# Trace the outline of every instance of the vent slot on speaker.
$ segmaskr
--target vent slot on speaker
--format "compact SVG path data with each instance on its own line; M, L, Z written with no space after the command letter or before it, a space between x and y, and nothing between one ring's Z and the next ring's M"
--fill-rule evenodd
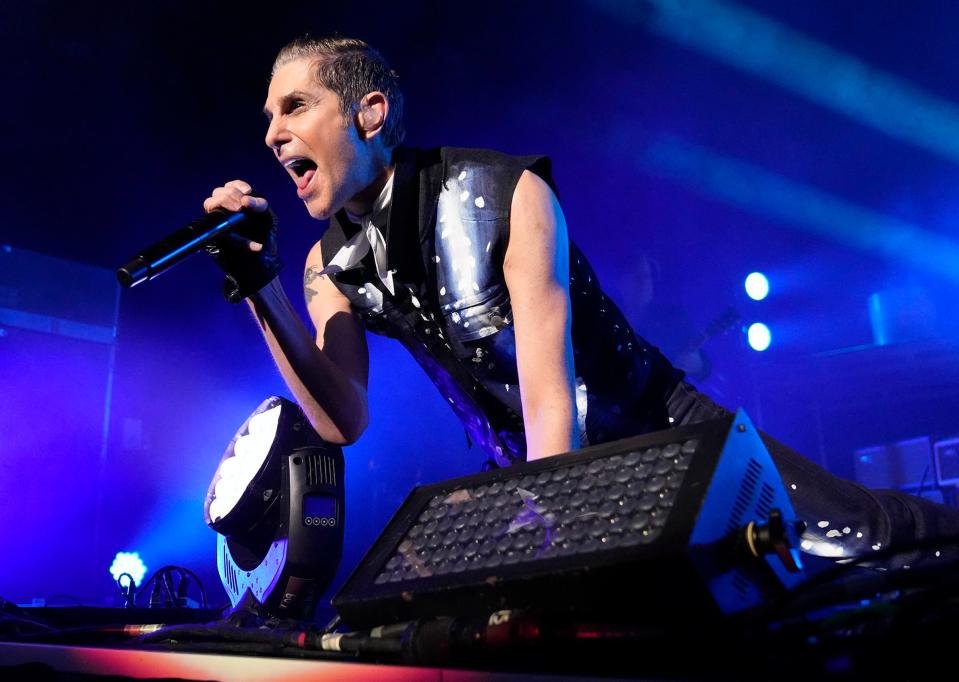
M732 508L726 529L726 533L733 533L741 526L746 515L750 508L763 469L755 459L750 458L746 468L738 494Z

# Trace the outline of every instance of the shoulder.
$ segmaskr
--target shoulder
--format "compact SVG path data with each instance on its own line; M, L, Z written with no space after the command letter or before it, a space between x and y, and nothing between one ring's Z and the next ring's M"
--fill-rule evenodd
M552 180L550 159L544 156L518 156L492 150L451 147L440 148L442 165L441 196L447 195L451 204L466 206L457 210L475 219L489 219L499 216L508 217L512 200L524 174L535 176L555 192L555 187Z
M557 197L551 186L539 175L529 170L524 170L520 176L516 185L512 201L514 213L518 206L538 205L543 206L550 206L558 211L559 207Z
M550 158L544 155L515 155L495 150L476 148L450 147L443 147L438 150L444 166L451 169L469 166L474 168L481 169L488 173L499 173L513 178L514 184L527 169L540 177L555 190L552 175L552 164Z

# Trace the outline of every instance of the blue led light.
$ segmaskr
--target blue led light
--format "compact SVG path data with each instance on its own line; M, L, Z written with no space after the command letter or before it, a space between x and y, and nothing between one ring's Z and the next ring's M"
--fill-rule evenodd
M771 333L769 329L765 324L757 322L750 325L747 331L748 342L751 348L757 351L765 351L771 345Z
M118 580L120 575L127 573L132 577L136 585L141 585L144 577L148 569L137 552L118 552L115 557L111 565L109 570L115 581Z
M753 272L746 277L745 282L745 290L750 298L757 301L763 300L769 294L769 282L765 275L759 272Z

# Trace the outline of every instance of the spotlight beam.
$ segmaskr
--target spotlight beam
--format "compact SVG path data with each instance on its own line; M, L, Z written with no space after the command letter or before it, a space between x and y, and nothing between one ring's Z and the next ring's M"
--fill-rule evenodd
M795 182L755 165L721 155L706 148L669 136L660 136L643 151L637 162L642 170L676 181L750 212L774 219L783 224L895 262L904 262L942 277L953 283L959 283L959 243L910 223L892 218L805 184Z
M592 0L594 5L622 20L641 25L655 34L770 82L851 119L955 162L959 162L959 106L925 91L906 80L887 73L763 15L722 0L646 0L634 3L617 0Z

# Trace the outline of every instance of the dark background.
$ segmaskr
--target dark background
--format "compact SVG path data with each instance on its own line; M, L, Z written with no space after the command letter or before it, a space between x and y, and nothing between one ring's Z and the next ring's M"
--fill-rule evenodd
M700 344L710 369L695 380L703 389L841 475L855 477L855 450L921 436L935 440L958 434L957 352L959 121L956 87L959 5L953 2L583 2L268 3L253 11L212 3L22 3L0 16L0 62L3 74L0 288L0 355L0 541L0 596L19 601L111 603L117 598L107 569L117 551L138 551L151 571L169 563L189 567L203 577L214 602L225 601L216 576L213 533L202 522L202 498L222 451L238 426L266 396L288 395L244 306L230 306L220 298L220 274L205 256L191 259L156 281L121 293L115 346L85 328L35 328L44 320L69 320L111 331L116 293L112 272L142 248L199 215L209 189L239 176L259 188L280 214L284 283L301 312L301 263L326 226L310 220L262 140L266 122L260 114L273 55L300 32L353 34L377 45L400 74L407 98L408 144L473 146L551 155L571 234L591 260L605 286L645 336L674 356L687 344ZM351 569L413 485L476 471L481 460L436 392L397 345L371 337L371 428L348 452L348 540L340 578ZM774 343L762 354L748 348L742 328L758 319L771 326ZM754 269L767 273L773 290L762 303L747 299L741 282ZM876 295L886 321L878 331L868 303ZM710 329L731 306L739 321Z

